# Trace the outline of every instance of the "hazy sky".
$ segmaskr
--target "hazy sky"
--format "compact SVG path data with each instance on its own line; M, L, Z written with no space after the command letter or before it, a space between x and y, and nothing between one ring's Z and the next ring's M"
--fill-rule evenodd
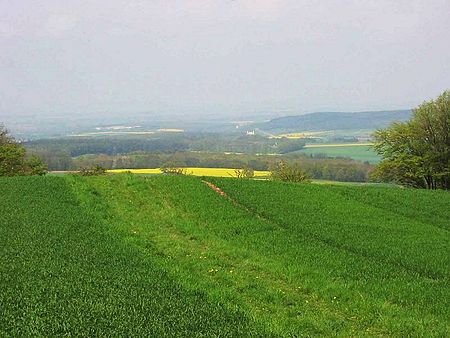
M0 116L28 113L46 115L152 111L171 113L225 113L280 110L295 112L326 110L362 110L408 108L437 95L450 86L450 0L390 0L323 0L313 1L291 0L91 0L87 1L61 0L0 0Z

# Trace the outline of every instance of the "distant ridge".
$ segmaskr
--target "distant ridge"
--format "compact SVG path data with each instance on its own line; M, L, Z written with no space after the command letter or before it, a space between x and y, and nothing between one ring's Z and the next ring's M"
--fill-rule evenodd
M388 127L393 122L397 121L402 122L410 119L413 110L406 110L380 111L369 111L349 113L350 112L321 112L311 113L303 115L282 117L273 119L267 122L255 124L254 127L265 131L278 132L313 131L336 130L375 129Z

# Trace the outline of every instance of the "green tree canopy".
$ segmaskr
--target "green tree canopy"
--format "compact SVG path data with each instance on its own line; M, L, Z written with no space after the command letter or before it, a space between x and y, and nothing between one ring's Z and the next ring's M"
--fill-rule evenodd
M6 128L2 125L0 125L0 176L34 175L44 175L47 171L47 166L36 156L27 157L25 148L15 141L9 134Z
M423 103L413 111L413 116L410 121L403 123L395 123L385 130L379 130L374 134L375 140L374 148L383 158L382 162L378 165L374 173L375 178L408 186L421 188L450 190L450 91L447 90L436 99Z

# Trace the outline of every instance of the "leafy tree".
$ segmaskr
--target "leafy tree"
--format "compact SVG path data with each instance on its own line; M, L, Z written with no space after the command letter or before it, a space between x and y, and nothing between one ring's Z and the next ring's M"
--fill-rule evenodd
M34 175L44 175L48 171L46 166L37 156L26 157L26 150L10 136L6 128L2 125L0 125L0 176Z
M394 182L413 187L433 189L450 189L450 91L446 91L435 100L425 102L413 111L413 116L410 121L403 123L396 123L386 129L377 131L374 136L375 140L374 149L384 158L374 172L373 177L380 180Z
M24 165L25 149L21 147L14 143L5 143L0 145L0 176L12 176L24 174Z
M11 144L9 143L14 143L14 139L9 135L8 131L4 126L3 124L0 124L0 145Z

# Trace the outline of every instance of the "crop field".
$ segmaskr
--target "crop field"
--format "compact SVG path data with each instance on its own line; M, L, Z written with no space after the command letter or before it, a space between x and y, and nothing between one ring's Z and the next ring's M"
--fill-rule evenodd
M361 146L363 147L370 146L374 145L371 143L338 143L334 144L309 144L305 145L305 148L325 148L346 147L356 147Z
M373 163L377 163L380 161L380 157L375 153L370 144L311 144L305 146L299 153L314 155L320 154L324 155L328 157L344 157L351 158L358 161Z
M235 169L229 168L201 168L189 167L183 169L186 169L188 175L198 176L221 177L236 177ZM107 172L113 173L117 173L130 172L134 174L161 174L162 172L158 167L153 169L122 169L110 170ZM267 176L271 173L268 171L254 171L255 177L262 177Z
M0 179L0 332L0 336L208 336L252 337L329 336L450 336L450 194L440 191L421 191L386 187L295 184L213 177L203 178L216 186L213 190L198 177L162 175L146 176L123 174L100 177L60 176Z
M291 133L281 134L273 137L279 138L283 138L283 137L287 138L296 139L300 139L316 137L322 137L327 135L332 132L328 131L304 131L306 132Z
M190 289L184 286L164 268L162 263L170 258L170 252L163 252L152 244L152 239L144 239L145 233L130 223L119 223L114 221L113 205L102 204L104 197L97 185L113 188L114 180L81 180L67 177L0 179L0 258L0 336L24 337L49 336L150 336L161 337L210 335L215 332L230 336L237 336L265 331L237 308L229 308L215 301L199 289ZM133 185L118 180L128 187L120 193L124 194L120 201L130 213L142 200L128 200L130 193L135 192ZM154 227L163 219L159 217L143 223L144 229L149 226ZM154 203L151 211L160 210L162 199L153 197Z
M333 130L311 131L303 131L288 133L281 134L274 136L278 138L283 137L295 139L298 138L308 138L321 139L322 141L332 143L334 138L344 138L351 137L367 139L371 138L374 131L373 129L356 129L350 130Z
M122 135L120 136L127 135L140 135L138 136L147 135L152 135L156 133L152 131L102 131L100 132L92 132L76 134L71 134L67 136L72 137L81 137L98 136L102 136L109 135L107 136L116 135L114 136Z

